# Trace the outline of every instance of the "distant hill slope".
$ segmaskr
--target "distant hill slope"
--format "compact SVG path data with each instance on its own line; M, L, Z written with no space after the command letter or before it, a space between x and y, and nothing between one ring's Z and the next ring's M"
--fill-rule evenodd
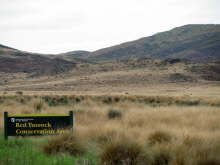
M85 55L87 55L92 52L81 50L77 50L79 51L71 51L66 53L62 53L58 55L65 56L70 56L79 57Z
M57 54L59 55L49 56L52 57L58 58L73 62L81 63L88 62L87 60L81 58L84 56L88 55L90 52L88 51L78 50L80 51L73 51L65 53Z
M189 61L201 62L206 61L213 61L215 62L220 61L220 25L187 25L175 28L169 31L156 34L152 36L110 47L93 52L83 51L75 51L54 55L44 55L22 51L2 45L0 45L0 72L13 73L21 72L28 73L33 76L42 75L51 75L66 72L73 69L78 64L85 63L85 66L93 61L95 63L103 63L103 61L108 60L129 59L130 57L139 59L146 58L153 58L162 60L165 59L186 59ZM194 71L198 73L204 72L204 74L207 79L214 79L207 76L213 73L213 75L219 74L219 63L215 63L215 67L198 68ZM205 72L205 69L212 72Z
M152 36L143 38L130 42L125 43L93 52L88 55L82 57L92 60L111 60L124 58L129 57L139 57L162 58L182 58L199 61L204 60L220 60L220 25L186 25L184 26L175 28L169 31L164 32L156 34Z
M2 45L0 45L0 72L12 73L16 73L20 72L29 73L33 76L44 75L48 75L60 73L65 72L71 69L76 65L74 64L76 63L57 58L49 58L48 56L26 52L21 51Z

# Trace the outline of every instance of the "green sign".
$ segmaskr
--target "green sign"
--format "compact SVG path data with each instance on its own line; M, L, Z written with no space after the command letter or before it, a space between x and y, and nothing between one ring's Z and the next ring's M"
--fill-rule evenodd
M5 139L7 139L9 135L10 136L36 136L51 135L55 135L62 134L68 131L73 128L73 111L70 111L69 114L58 114L60 115L52 114L51 115L47 114L8 114L8 112L4 112L4 121Z

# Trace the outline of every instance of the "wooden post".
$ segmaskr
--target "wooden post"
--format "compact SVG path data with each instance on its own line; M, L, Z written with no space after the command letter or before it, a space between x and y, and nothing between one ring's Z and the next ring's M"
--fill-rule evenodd
M8 140L8 112L4 112L4 136L5 140Z
M73 111L69 111L70 121L71 129L73 132L74 122L74 118Z

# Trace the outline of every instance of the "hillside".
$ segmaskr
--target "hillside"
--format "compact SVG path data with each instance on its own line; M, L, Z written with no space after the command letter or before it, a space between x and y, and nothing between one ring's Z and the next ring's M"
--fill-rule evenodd
M220 60L220 25L186 25L184 26L175 28L169 31L158 33L152 36L139 39L139 40L129 42L118 45L103 49L93 52L88 55L83 57L95 61L121 59L121 58L134 57L162 58L183 58L192 60L196 61L213 60Z
M81 51L73 51L65 53L58 54L56 55L51 55L47 57L52 58L57 58L72 62L79 63L89 62L88 61L88 60L82 58L82 57L87 55L91 52L87 51L79 50Z
M77 50L79 51L72 51L64 53L58 54L58 56L67 56L80 57L86 55L87 55L92 52L81 50Z
M198 88L203 90L207 95L210 90L217 95L219 95L220 78L220 67L219 62L211 62L207 63L203 62L193 62L188 60L174 59L163 59L141 58L131 58L122 60L90 63L84 63L76 64L70 71L55 75L35 77L30 78L20 73L18 74L0 74L1 79L0 82L0 91L14 91L18 90L27 91L60 91L86 93L125 93L142 94L146 95L149 91L153 91L148 94L165 94L170 93L177 94L182 92L188 95L193 91L195 95L200 94L196 92ZM158 93L159 90L163 93Z
M55 58L49 58L49 56L37 54L21 51L2 45L0 45L0 72L11 73L20 73L18 72L28 73L32 76L47 75L51 75L68 71L73 68L76 64L76 63L64 60L65 59Z
M123 73L128 81L127 84L144 84L147 80L148 83L191 82L202 80L209 81L220 81L220 25L186 25L186 26L175 28L173 30L161 33L134 41L92 52L84 51L75 51L54 55L46 55L22 51L2 45L0 45L0 72L2 77L9 77L4 80L7 81L15 79L7 74L10 73L22 73L24 77L47 76L53 76L58 74L62 74L61 78L69 79L86 76L91 77L96 74L104 75L104 77L100 78L101 84L106 74L111 75L108 80L103 83L111 85L115 85L119 84L123 85L123 81L119 80L123 75L117 76L117 72ZM92 78L91 84L98 82ZM143 74L139 78L139 73ZM78 83L83 84L80 80Z

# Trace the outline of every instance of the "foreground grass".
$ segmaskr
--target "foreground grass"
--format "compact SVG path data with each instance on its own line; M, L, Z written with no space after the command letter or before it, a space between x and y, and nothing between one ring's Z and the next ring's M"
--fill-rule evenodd
M94 154L90 153L86 153L84 154L85 155L73 157L75 156L70 156L68 153L59 155L49 155L44 152L43 153L42 147L47 141L45 138L44 140L25 138L11 138L10 137L8 141L4 141L3 136L0 136L0 165L74 165L83 164L88 165L86 164L95 165L96 163L96 157Z
M1 136L0 143L0 164L26 165L39 164L60 165L58 164L85 165L168 165L220 165L220 119L219 100L197 100L193 98L172 98L150 97L146 98L136 97L102 97L88 98L88 96L80 97L50 97L46 100L38 97L17 97L8 98L2 98L0 105L0 110L12 113L36 113L51 114L68 113L69 110L74 110L76 115L76 126L73 134L52 138L12 138L6 143ZM4 126L0 124L1 129ZM3 117L1 112L0 117Z
M79 143L82 143L84 140L81 133L74 135L65 135L57 138L47 139L12 138L5 142L1 135L0 142L0 165L75 165L98 165L96 164L105 165L220 165L220 142L219 137L214 139L208 139L197 136L195 137L186 136L181 138L177 138L165 131L156 131L148 135L144 143L137 140L137 139L130 137L126 134L118 133L119 136L111 136L96 142L97 147L95 148L91 145L87 146L89 151L82 154L79 154L80 147L86 147L86 143L79 147ZM90 144L94 144L94 139L91 137L86 137L90 140ZM78 137L78 140L70 137ZM76 157L76 152L78 153Z

